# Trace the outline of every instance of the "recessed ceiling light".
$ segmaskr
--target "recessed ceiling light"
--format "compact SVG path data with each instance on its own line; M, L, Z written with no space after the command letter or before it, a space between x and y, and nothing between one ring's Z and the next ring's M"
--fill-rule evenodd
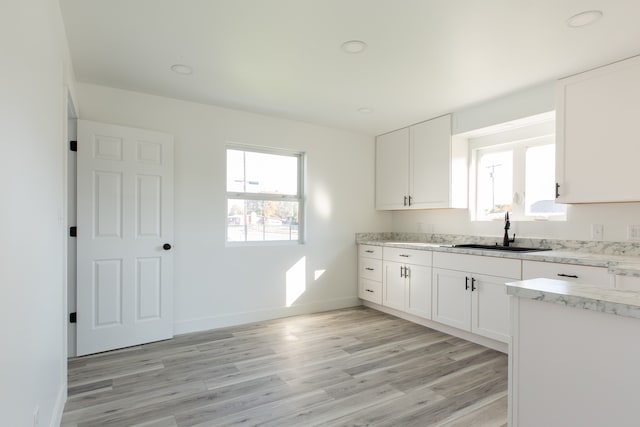
M171 71L172 71L178 74L185 75L189 75L193 73L193 69L190 66L182 64L175 64L170 67Z
M585 11L572 16L573 17L568 18L566 22L569 27L576 28L583 27L591 24L599 20L603 16L603 12L599 10L588 10L590 11Z
M373 113L374 110L371 108L365 107L361 107L360 109L359 107L357 111L363 114L369 114Z
M342 50L346 53L353 54L361 53L362 52L366 49L367 45L365 42L358 40L351 40L344 42L341 46Z

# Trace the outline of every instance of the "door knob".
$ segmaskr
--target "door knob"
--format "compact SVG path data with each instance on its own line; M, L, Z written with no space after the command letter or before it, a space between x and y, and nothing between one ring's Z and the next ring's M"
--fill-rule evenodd
M162 246L164 250L169 250L173 247L168 243L164 243L166 244L162 244L164 245Z

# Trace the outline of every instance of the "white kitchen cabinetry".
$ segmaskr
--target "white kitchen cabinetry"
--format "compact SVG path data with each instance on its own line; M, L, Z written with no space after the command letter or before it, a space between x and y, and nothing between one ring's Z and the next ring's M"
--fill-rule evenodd
M556 92L556 157L557 201L563 203L619 202L640 201L640 185L632 185L640 180L640 169L637 162L640 157L640 145L638 119L640 115L640 56L628 59L559 80Z
M431 319L431 274L432 252L397 248L383 248L383 255L384 263L383 294L382 305L427 319Z
M522 267L522 276L523 280L538 278L544 278L561 280L607 288L613 287L613 279L606 267L597 267L580 265L556 263L533 261L524 260Z
M433 262L433 320L503 342L509 342L509 301L504 283L521 279L521 261L518 260L460 254L443 253L435 252Z
M358 250L358 294L359 298L379 304L382 304L382 277L383 273L382 262L382 247L370 245L359 245Z
M466 150L453 150L451 135L451 115L446 115L376 137L376 208L380 210L467 207L453 205L465 202L455 198L452 173L453 162L460 163L459 157L466 157Z

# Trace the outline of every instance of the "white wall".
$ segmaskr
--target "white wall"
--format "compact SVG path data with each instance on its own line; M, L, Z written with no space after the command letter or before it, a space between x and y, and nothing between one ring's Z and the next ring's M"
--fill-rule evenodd
M374 143L371 137L309 124L93 85L77 84L77 90L82 111L79 118L173 133L175 141L175 282L174 286L176 333L209 328L304 312L357 305L355 232L386 231L391 228L391 213L377 213L374 209ZM226 200L225 144L232 142L306 151L307 155L307 244L260 247L225 247ZM306 290L291 309L285 307L287 271L304 257ZM322 270L326 272L315 281L315 273Z
M32 426L37 408L39 426L58 425L66 395L66 275L65 202L65 147L67 85L73 81L58 2L54 0L3 0L0 10L0 45L2 72L0 83L0 195L2 202L0 211L0 321L2 325L0 361L0 424L8 426Z
M571 240L591 240L591 224L602 224L604 228L604 241L627 241L627 226L640 224L640 203L621 203L615 204L568 205L567 221L542 221L524 222L512 221L510 233L523 237L564 239ZM453 113L453 134L466 132L554 110L554 81L489 101L458 112ZM502 222L478 222L470 220L470 214L468 210L441 209L443 210L399 211L393 213L393 231L402 232L431 232L436 233L502 237L504 233ZM630 181L627 185L639 185Z

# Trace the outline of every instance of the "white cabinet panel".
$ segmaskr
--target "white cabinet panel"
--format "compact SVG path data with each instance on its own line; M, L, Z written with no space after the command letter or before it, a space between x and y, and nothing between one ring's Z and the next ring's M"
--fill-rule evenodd
M372 259L361 257L359 260L359 273L360 277L370 280L378 281L382 281L383 270L382 267L382 260Z
M384 261L383 299L383 305L400 310L405 310L405 282L404 265L396 262Z
M433 270L433 311L432 309L433 320L461 329L466 330L470 330L471 303L469 289L468 278L465 272L435 268Z
M373 302L377 304L382 304L382 282L376 281L360 278L358 284L359 282L359 298Z
M532 261L525 260L522 267L524 280L536 278L545 278L562 280L608 288L613 286L612 279L606 267L597 267L546 262Z
M563 203L582 203L640 201L640 186L629 184L640 181L640 170L637 166L637 160L640 156L640 143L638 135L638 118L640 114L640 57L634 57L560 80L557 84L556 115L557 136L556 141L556 178L559 185L557 201Z
M409 129L405 128L376 137L376 209L380 210L391 209L402 209L407 205L409 193Z
M471 331L478 334L504 342L508 342L510 337L509 328L509 298L506 292L506 288L505 283L512 280L505 278L483 275L474 274L472 286L472 316Z
M386 260L409 264L415 264L427 266L431 266L432 262L432 251L418 250L414 250L401 248L385 247L383 250L383 258Z
M522 273L522 264L521 260L486 256L435 252L433 256L433 266L440 268L444 268L454 270L462 270L476 273L510 278L520 280Z
M368 245L358 245L358 253L360 257L372 258L377 259L382 259L382 246Z
M406 311L417 316L429 319L431 318L432 296L432 269L426 266L410 265L408 267L406 286Z
M421 209L428 208L442 208L450 206L451 173L451 115L445 115L410 127L411 136L410 153L410 194L412 198L411 208Z

